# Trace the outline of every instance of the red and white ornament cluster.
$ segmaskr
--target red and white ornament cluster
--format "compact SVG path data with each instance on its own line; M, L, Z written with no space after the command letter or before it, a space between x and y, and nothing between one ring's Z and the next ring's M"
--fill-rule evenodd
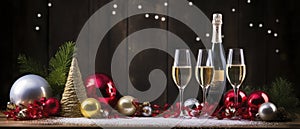
M259 112L259 109L262 104L269 102L269 97L267 93L263 91L259 91L259 90L253 92L247 97L246 93L244 91L240 90L239 89L238 96L238 104L236 105L234 105L234 94L233 90L229 90L224 96L224 102L223 100L224 105L218 108L213 115L220 119L226 118L230 118L235 114L239 116L244 119L256 120L254 119L256 119Z
M138 117L142 116L147 117L151 116L154 117L159 115L166 118L179 116L180 112L179 107L179 103L175 103L174 105L166 104L162 105L152 104L149 102L140 102L135 98L131 96L121 96L118 92L111 78L104 74L94 74L85 78L85 86L88 98L81 103L81 111L84 116L89 118L93 117L116 118L124 116L133 116ZM239 116L244 119L255 120L258 113L262 120L273 120L276 109L275 105L269 102L269 95L263 91L254 91L248 96L241 89L238 93L239 97L237 105L234 105L234 94L233 90L229 90L224 96L223 104L218 107L212 115L220 119L227 118L231 118L234 114ZM42 98L30 99L26 100L26 103L18 103L16 104L12 103L8 104L8 110L4 113L8 118L12 118L15 120L37 119L52 116L59 115L60 111L60 104L58 99L44 96ZM22 84L17 83L22 80L26 81L30 80L30 85L36 90L27 90L21 93L25 94L13 94L10 96L12 100L21 100L25 101L26 95L30 95L30 91L39 94L43 94L44 91L40 90L39 84L33 82L41 82L41 80L45 83L46 89L49 85L41 78L36 75L31 75L19 79L14 85L18 86ZM203 108L203 104L200 104L197 99L192 98L185 101L184 108L186 114L192 117L199 117L204 110L211 110L211 108ZM13 90L12 93L20 93ZM209 104L205 104L205 106L209 106Z
M44 97L39 100L35 100L34 102L27 105L17 105L10 103L8 105L9 110L3 113L8 117L6 118L12 118L15 120L26 120L35 119L46 118L50 116L55 116L59 114L60 110L60 105L59 100L55 98L51 98L47 99Z

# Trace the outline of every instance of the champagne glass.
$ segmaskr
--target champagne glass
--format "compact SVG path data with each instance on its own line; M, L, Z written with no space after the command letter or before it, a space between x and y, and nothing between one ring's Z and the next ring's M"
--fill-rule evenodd
M237 111L238 105L238 96L239 88L244 80L246 75L246 69L245 62L244 58L243 49L237 48L231 48L233 49L229 49L226 68L226 75L229 82L233 88L234 92L234 105ZM239 119L241 118L236 115L236 112L235 112L233 117L231 118L234 119Z
M184 118L183 106L182 101L183 103L183 95L184 89L190 81L192 72L191 69L191 64L190 51L187 49L176 49L175 52L174 65L173 63L172 70L172 76L173 80L179 89L180 95L180 113L179 117L182 118Z
M214 74L214 68L212 58L212 53L211 49L199 49L196 66L195 69L195 76L197 81L200 85L202 89L203 93L203 106L207 105L206 104L206 100L207 90L211 84L213 80ZM203 116L205 117L210 116L206 113L205 112Z

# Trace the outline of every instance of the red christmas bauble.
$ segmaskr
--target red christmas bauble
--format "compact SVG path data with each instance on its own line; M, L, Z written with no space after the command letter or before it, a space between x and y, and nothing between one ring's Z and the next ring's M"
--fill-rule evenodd
M107 103L111 105L115 105L116 101L117 102L116 98L117 92L115 85L111 78L104 74L95 74L88 76L85 80L85 85L87 92L87 96L90 98L94 98L98 100L100 102Z
M269 102L269 96L263 91L258 91L260 90L256 91L255 91L250 94L247 101L248 107L249 107L253 108L258 109L260 105L266 102Z
M251 119L256 117L256 115L258 112L258 108L251 107L247 107L249 108L247 109L249 118L251 118Z
M224 103L226 107L231 106L233 103L234 105L234 93L233 89L230 90L225 93L224 99ZM241 90L239 90L238 95L238 107L243 106L241 105L246 104L247 98L247 96L245 92Z
M46 100L45 103L44 107L46 111L49 115L57 115L60 111L60 103L58 99L54 98L50 98Z

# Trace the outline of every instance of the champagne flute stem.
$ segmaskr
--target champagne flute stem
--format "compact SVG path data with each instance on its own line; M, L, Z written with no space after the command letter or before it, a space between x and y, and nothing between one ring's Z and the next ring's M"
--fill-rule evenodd
M205 86L203 89L202 87L203 95L203 106L205 106L206 98L206 92L207 90Z
M238 100L239 94L238 96L239 90L238 86L234 86L233 90L234 92L234 107L237 108L238 104Z
M179 89L180 95L180 106L179 104L180 111L180 115L181 117L184 116L183 111L183 95L184 89L179 88L181 89Z

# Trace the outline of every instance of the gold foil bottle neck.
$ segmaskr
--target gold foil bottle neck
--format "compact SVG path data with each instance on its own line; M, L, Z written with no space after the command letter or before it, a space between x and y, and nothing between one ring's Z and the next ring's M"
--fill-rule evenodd
M218 13L214 13L216 14L213 14L213 17L212 24L221 25L223 23L222 20L222 14Z

